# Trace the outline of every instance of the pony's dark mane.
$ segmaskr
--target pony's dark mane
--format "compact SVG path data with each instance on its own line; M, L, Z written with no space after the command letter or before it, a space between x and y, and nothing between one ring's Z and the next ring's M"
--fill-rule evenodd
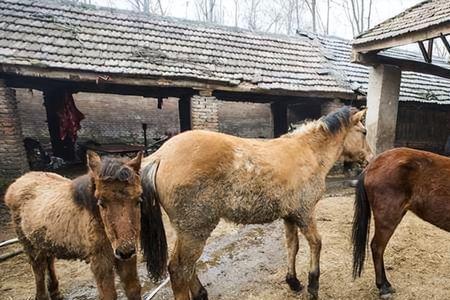
M348 127L350 123L351 115L351 109L353 109L349 106L344 106L339 109L319 119L325 124L325 125L328 132L332 134L336 134L344 127Z
M92 213L98 213L97 201L94 195L94 178L89 174L87 174L74 179L72 183L73 187L73 199L76 204L86 209Z
M124 160L116 158L104 157L102 161L101 169L99 173L99 177L101 180L114 181L116 180L119 181L131 183L136 179L136 175L134 171L130 167L126 165Z
M73 198L76 204L86 209L92 213L98 213L97 200L94 195L95 187L94 179L92 173L88 173L73 180ZM137 177L134 171L130 167L126 165L124 160L116 158L105 157L102 160L99 176L99 180L112 181L118 181L131 183L138 178Z

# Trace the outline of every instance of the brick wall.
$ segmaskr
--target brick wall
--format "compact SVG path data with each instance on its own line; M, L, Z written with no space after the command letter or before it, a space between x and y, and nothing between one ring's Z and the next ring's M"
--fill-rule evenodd
M80 140L91 139L101 143L121 142L126 143L143 143L142 123L148 123L147 138L157 137L164 134L166 130L179 131L178 108L178 99L164 99L162 109L157 109L157 100L152 98L103 94L77 93L74 97L76 105L86 118L81 123L82 128L79 132ZM46 119L46 113L41 92L33 90L17 89L17 95L19 106L20 116L22 120L23 133L24 137L32 137L46 144L50 141Z
M28 169L28 165L22 140L21 124L20 119L18 116L18 108L14 90L5 86L4 82L0 79L0 185L14 178L19 176Z
M254 137L271 138L273 135L273 129L271 111L269 104L250 103L240 102L231 102L219 101L218 113L219 125L219 131L230 134L243 137Z
M191 115L192 129L204 129L214 131L219 131L219 127L218 110L219 102L216 98L212 96L198 95L194 95L191 99Z
M84 113L86 118L81 122L82 128L79 133L80 138L90 138L102 143L120 142L135 143L143 143L143 138L142 123L147 123L147 134L148 138L161 136L167 131L179 131L178 106L178 100L171 98L163 100L162 110L157 108L157 100L153 98L146 98L135 96L125 96L105 94L96 94L81 93L73 95L78 109Z

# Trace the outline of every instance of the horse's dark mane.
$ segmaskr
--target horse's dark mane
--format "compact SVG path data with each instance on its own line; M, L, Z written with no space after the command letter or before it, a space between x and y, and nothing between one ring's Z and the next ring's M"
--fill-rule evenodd
M132 183L135 178L135 174L133 170L125 164L125 161L121 159L107 157L102 159L101 169L98 177L102 180L109 180L113 181L116 180L124 182Z
M91 173L88 173L73 180L73 193L75 203L93 213L98 212L97 201L94 195L95 187L94 180ZM99 175L99 180L112 181L119 181L131 183L136 179L136 174L131 168L126 165L124 160L115 158L106 157L102 159Z
M347 127L350 123L351 113L351 107L349 106L343 106L343 107L339 109L334 112L328 114L328 115L324 116L320 119L325 125L329 133L334 134L338 133L343 127Z
M97 201L94 195L94 179L90 174L86 174L77 178L73 180L73 198L75 203L80 206L88 210L89 212L94 213L98 212Z

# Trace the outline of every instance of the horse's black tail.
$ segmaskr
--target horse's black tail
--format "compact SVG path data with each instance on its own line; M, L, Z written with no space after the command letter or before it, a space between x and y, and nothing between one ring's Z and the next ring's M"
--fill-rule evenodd
M143 190L143 201L141 204L141 236L140 234L141 247L148 271L152 279L156 281L160 279L166 274L167 264L167 256L168 254L166 237L156 185L156 174L160 163L156 161L151 163L144 168L142 172L142 177L141 181Z
M361 275L363 269L366 253L367 242L369 234L370 226L371 210L364 183L365 176L365 172L363 172L358 179L356 186L356 193L354 207L354 212L352 233L353 253L353 279Z

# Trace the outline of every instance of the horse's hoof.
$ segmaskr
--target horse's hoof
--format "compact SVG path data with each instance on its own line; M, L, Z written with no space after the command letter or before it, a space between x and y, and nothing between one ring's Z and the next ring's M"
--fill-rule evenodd
M309 297L307 297L311 300L317 300L318 298L318 290L309 289L308 287L308 289Z
M380 294L380 299L386 300L393 299L393 297L392 293L387 293L385 294Z
M393 297L393 295L391 294L395 293L395 289L390 286L386 287L384 287L380 289L380 298L385 300L388 299L392 299Z
M286 278L286 282L289 286L292 291L297 292L297 293L302 291L303 290L303 286L297 278L297 277L291 275L287 275Z
M202 288L197 295L193 297L193 300L208 300L208 296L207 291L205 288Z
M53 293L50 295L50 299L53 300L64 300L64 297L59 293L61 292L55 292L57 293Z

